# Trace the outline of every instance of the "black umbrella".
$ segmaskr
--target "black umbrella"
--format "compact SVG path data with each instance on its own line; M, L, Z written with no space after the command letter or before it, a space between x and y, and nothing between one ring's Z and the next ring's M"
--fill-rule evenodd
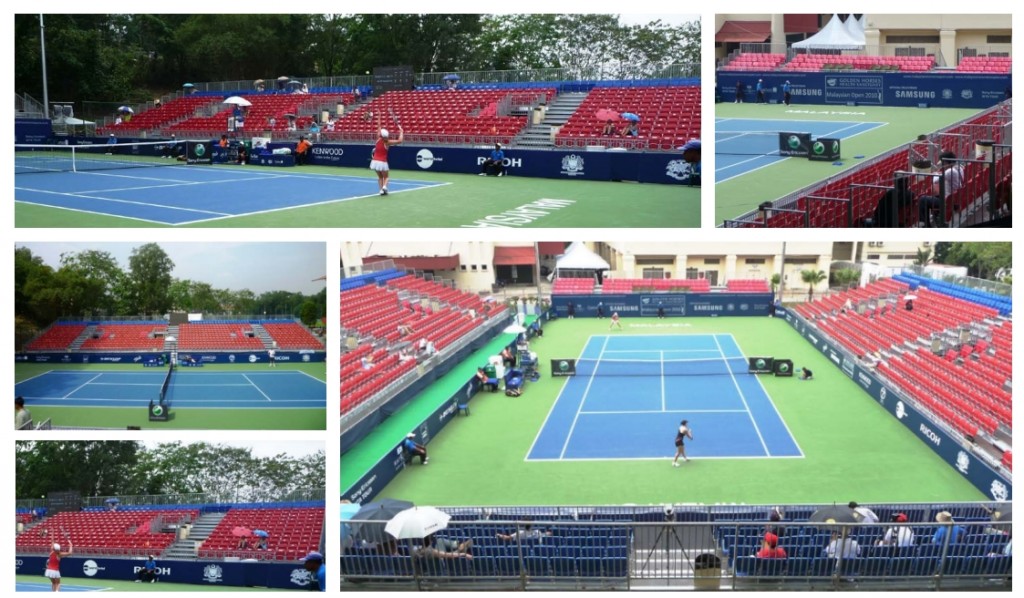
M854 510L844 505L833 505L817 509L807 520L812 523L842 524L845 523L860 523L860 518Z
M392 539L384 534L384 528L387 522L400 512L415 506L412 502L392 499L381 499L383 500L365 504L352 517L350 527L351 533L349 537L354 541L363 540L370 542L378 542L387 541ZM381 522L379 523L369 523L367 522Z

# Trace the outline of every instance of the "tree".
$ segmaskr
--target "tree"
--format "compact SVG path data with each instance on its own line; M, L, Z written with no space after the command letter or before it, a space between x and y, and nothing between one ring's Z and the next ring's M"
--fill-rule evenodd
M306 301L301 305L299 317L305 326L313 326L320 315L316 305L313 301Z
M774 273L771 277L770 282L772 293L775 294L782 280L780 273Z
M916 255L913 265L922 267L927 266L932 260L932 252L930 248L927 247L917 248Z
M45 496L51 492L69 490L78 491L84 496L97 496L123 494L136 494L145 491L139 464L140 443L133 441L66 441L55 440L42 442L16 442L16 497L35 498Z
M812 300L813 298L814 287L827 279L827 275L824 271L802 270L801 273L801 280L808 285L808 301Z
M175 264L157 243L149 243L133 249L129 259L129 278L131 286L131 313L159 315L166 312L172 307L168 293L172 280L171 274Z
M122 313L122 307L126 302L127 298L119 295L125 291L125 275L116 260L108 251L86 250L75 253L66 253L61 255L61 269L75 272L92 287L90 295L82 313L94 312L100 315L110 316Z
M831 273L831 285L838 287L846 287L856 283L860 280L861 274L858 270L850 268L846 268L836 270Z

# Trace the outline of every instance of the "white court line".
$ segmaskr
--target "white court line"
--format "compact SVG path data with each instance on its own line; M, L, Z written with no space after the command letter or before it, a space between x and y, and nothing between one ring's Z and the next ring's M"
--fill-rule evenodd
M676 410L666 410L637 410L615 411L585 411L580 413L584 415L610 415L633 414L646 414L669 413L748 413L742 409L698 409Z
M544 462L575 462L598 461L671 461L674 457L594 457L590 458L561 458L557 459L549 458L543 458L531 459L531 461ZM689 461L720 460L750 460L783 459L797 459L803 457L787 456L704 456L702 457L691 457Z
M28 382L37 378L45 376L52 373L59 372L54 370L49 370L39 374L22 380L15 383L16 385Z
M268 402L272 402L270 398L254 383L249 379L247 375L243 374L243 377L248 381L250 385L258 391Z
M712 334L713 337L725 364L731 378L739 394L750 419L765 451L767 458L772 456L759 429L755 419L750 411L749 406L735 376L730 367L726 356L718 340L716 335Z
M663 353L667 352L672 353L685 353L689 352L698 353L718 353L715 349L710 348L706 349L677 349L655 350L645 350L641 349L631 350L611 350L605 351L606 354L623 353ZM643 335L646 336L658 336L656 335ZM663 336L670 336L668 335L660 335ZM686 336L684 335L677 335L680 336Z
M666 411L666 391L665 386L664 363L664 351L661 351L659 360L660 366L661 394L661 411L664 412ZM596 366L595 369L596 372Z
M177 207L168 205L137 201L101 197L94 195L85 195L77 193L49 191L19 187L15 187L15 189L24 191L69 197L74 197L107 202L142 206L163 209L206 214L224 215L231 216L222 212L218 212L188 208ZM118 216L101 212L89 212L95 214L113 216ZM38 205L47 205L45 204L35 203Z
M576 414L574 418L559 457L563 458L566 451L580 414L592 384L594 380L597 369L599 366L601 357L611 337L606 335L601 351L598 356L592 372L586 386Z
M260 182L265 179L250 178L248 179L230 179L211 181L183 181L179 182L172 179L152 179L155 180L162 180L169 184L151 185L147 185L131 187L124 187L79 191L79 193L93 193L116 192L179 187L233 183ZM286 175L282 175L275 178L288 178Z
M63 206L56 206L33 201L15 199L14 202L39 207L68 211L96 216L109 216L153 224L168 225L165 221L142 218L133 216L119 215L115 215L106 213Z
M72 394L90 384L94 380L102 376L104 374L100 373L102 374L98 374L84 383L72 390L67 394L60 398L65 399L69 398Z
M544 430L552 413L562 397L562 395L572 379L572 377L566 377L560 390L540 427L524 458L526 462L536 460L529 457L541 434ZM577 358L577 361L582 360L584 354L591 341L593 340L594 335L590 335L587 340L583 345Z

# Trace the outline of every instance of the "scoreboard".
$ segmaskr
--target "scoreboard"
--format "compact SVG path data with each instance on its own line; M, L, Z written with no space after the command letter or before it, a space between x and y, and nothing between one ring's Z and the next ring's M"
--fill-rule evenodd
M378 97L389 91L401 91L413 89L414 83L414 74L412 66L391 66L389 67L375 67L373 70L373 92Z
M53 514L70 511L77 512L81 510L83 503L80 492L74 491L61 491L59 492L51 492L47 494L46 501L46 507L49 514Z

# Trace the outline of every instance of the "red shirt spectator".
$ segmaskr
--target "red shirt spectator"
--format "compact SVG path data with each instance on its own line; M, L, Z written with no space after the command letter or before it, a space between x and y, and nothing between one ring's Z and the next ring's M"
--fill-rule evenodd
M787 555L784 549L778 547L778 536L772 533L767 533L763 542L762 549L757 552L755 556L759 558L787 558Z

